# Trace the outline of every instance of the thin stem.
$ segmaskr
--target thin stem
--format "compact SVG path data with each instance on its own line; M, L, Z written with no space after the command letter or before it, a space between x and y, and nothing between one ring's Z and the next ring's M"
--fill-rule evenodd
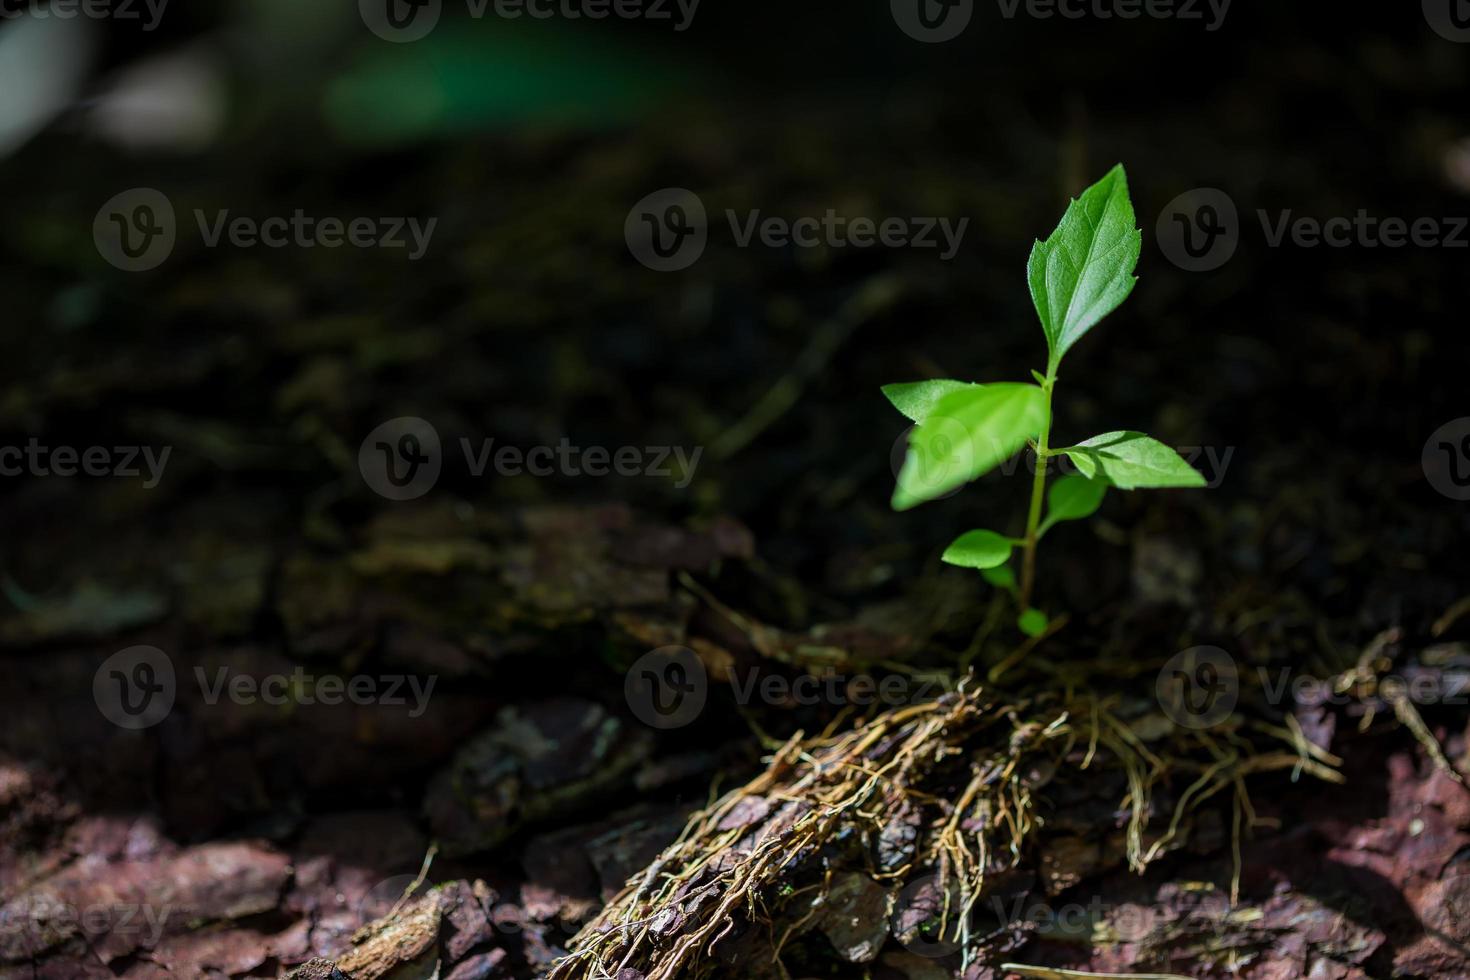
M1049 364L1047 375L1042 385L1044 393L1044 405L1043 424L1035 448L1037 459L1025 537L1019 603L1022 612L1030 607L1035 575L1035 556L1045 487L1047 463L1049 456L1049 440L1052 417L1052 393L1055 380L1056 364Z

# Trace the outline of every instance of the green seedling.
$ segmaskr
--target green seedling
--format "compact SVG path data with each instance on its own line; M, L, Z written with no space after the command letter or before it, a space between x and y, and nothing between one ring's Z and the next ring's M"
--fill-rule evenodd
M1038 542L1058 523L1086 519L1099 509L1109 486L1123 490L1205 486L1204 478L1171 448L1137 431L1109 432L1063 448L1052 448L1052 400L1062 358L1087 332L1122 303L1132 291L1142 242L1121 164L1069 204L1061 223L1047 240L1035 242L1027 267L1028 286L1049 348L1045 375L1032 371L1036 383L970 383L948 379L885 386L882 393L915 424L891 502L899 512L949 494L1010 459L1030 444L1037 458L1024 537L1019 538L980 528L957 537L942 557L955 566L978 569L988 582L1015 595L1019 609L1018 627L1029 636L1041 635L1049 625L1046 615L1031 606L1035 577L1035 555ZM1046 493L1048 460L1065 455L1077 471L1058 478ZM1010 563L1016 548L1022 551L1019 583Z

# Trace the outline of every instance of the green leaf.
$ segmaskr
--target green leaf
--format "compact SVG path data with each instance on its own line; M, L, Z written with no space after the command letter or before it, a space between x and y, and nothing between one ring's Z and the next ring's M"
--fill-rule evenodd
M893 509L901 511L940 497L982 475L1019 451L1029 439L1037 438L1044 423L1045 397L1041 388L1030 384L1006 383L970 386L950 392L938 400L928 417L910 433L909 447L892 500Z
M1055 524L1065 521L1085 519L1098 511L1105 496L1108 484L1105 480L1093 479L1076 474L1070 474L1060 477L1048 490L1048 513L1039 530L1043 534Z
M1128 191L1126 174L1121 163L1069 205L1060 225L1046 241L1037 241L1028 262L1028 283L1047 340L1052 367L1092 327L1121 304L1131 292L1137 280L1133 275L1141 251L1141 237Z
M1049 624L1049 619L1046 614L1034 608L1030 608L1021 613L1017 620L1017 626L1027 637L1035 637L1041 635L1046 629Z
M943 562L961 567L977 569L990 569L1003 565L1010 558L1014 545L1011 539L992 531L980 529L968 532L958 538L947 548L942 557Z
M952 392L979 386L970 383L952 380L928 380L919 382L890 384L882 387L882 392L901 413L912 421L918 423L924 422L940 399Z
M981 569L981 576L985 581L995 587L1009 591L1014 591L1017 587L1017 582L1015 574L1008 564L1002 564L991 568Z
M1142 433L1130 431L1119 431L1096 436L1064 451L1075 464L1083 477L1094 478L1099 472L1109 482L1124 490L1175 487L1202 487L1206 485L1204 477L1192 467L1173 449Z

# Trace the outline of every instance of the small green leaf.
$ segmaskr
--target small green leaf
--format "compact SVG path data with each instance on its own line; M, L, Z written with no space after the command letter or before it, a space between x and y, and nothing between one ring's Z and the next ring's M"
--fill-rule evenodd
M1030 608L1021 613L1017 620L1017 626L1027 637L1035 637L1041 635L1046 629L1049 624L1049 619L1046 614L1034 608Z
M990 569L1004 564L1010 558L1014 545L1009 538L991 531L982 529L968 532L958 538L947 548L942 557L943 562L961 567L977 569Z
M1130 431L1119 431L1096 436L1064 451L1085 477L1094 478L1099 472L1111 483L1124 490L1175 487L1202 487L1206 485L1204 477L1192 467L1173 449L1142 433Z
M1126 174L1121 163L1069 205L1059 226L1047 240L1036 242L1028 262L1028 280L1033 301L1047 339L1052 367L1090 329L1127 299L1137 281L1133 274L1141 251L1141 237L1128 191Z
M950 380L930 380L921 382L888 384L882 387L882 392L899 411L913 422L923 423L940 399L952 392L980 386L965 382Z
M981 576L988 583L995 587L1012 592L1017 588L1017 582L1015 574L1008 564L1002 564L994 567L981 570Z
M969 386L940 397L927 418L910 433L909 449L892 498L893 509L901 511L941 496L984 474L1018 452L1029 439L1038 437L1045 420L1045 396L1041 388L1020 382Z
M1061 476L1048 490L1048 513L1039 530L1043 534L1055 524L1065 521L1085 519L1095 513L1101 505L1107 490L1107 482L1075 474Z

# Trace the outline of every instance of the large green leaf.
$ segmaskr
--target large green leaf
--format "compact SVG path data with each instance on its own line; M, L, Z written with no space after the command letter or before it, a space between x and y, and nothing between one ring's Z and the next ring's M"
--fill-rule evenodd
M1040 529L1040 533L1044 533L1059 522L1085 519L1097 511L1101 505L1108 486L1106 480L1090 479L1079 474L1069 474L1061 477L1049 488L1047 497L1048 505L1047 516Z
M912 431L906 456L892 500L893 508L901 511L942 496L993 469L1039 435L1044 422L1045 397L1041 387L1021 382L971 386L940 397L923 423Z
M882 392L901 413L912 421L918 423L924 422L940 399L952 392L978 386L971 383L952 380L928 380L919 382L890 384L882 387Z
M1076 341L1126 299L1137 281L1133 274L1140 254L1141 241L1123 167L1119 165L1070 204L1056 231L1045 241L1036 242L1028 263L1028 283L1048 344L1053 366Z
M961 567L977 569L991 569L1003 565L1010 557L1015 544L1011 539L992 531L981 529L971 531L959 537L947 548L942 557L943 562Z
M1064 451L1075 464L1082 475L1090 479L1100 476L1122 489L1181 487L1202 487L1206 485L1205 477L1192 467L1173 449L1142 433L1130 431L1119 431L1096 436Z

